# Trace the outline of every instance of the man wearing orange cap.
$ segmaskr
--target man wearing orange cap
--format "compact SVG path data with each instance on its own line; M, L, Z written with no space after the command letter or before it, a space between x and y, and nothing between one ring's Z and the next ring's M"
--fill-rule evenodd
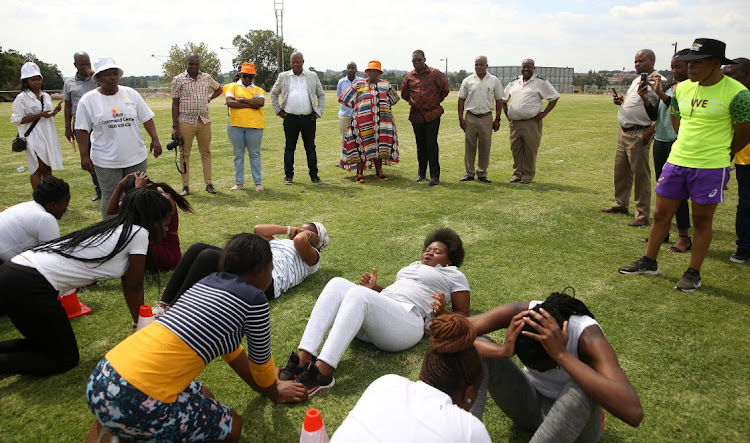
M316 120L322 116L325 105L325 93L317 74L308 70L303 70L304 58L301 52L293 52L290 58L292 69L279 74L277 79L270 92L271 102L275 113L284 120L283 124L285 136L284 165L285 174L284 185L292 185L294 173L294 155L298 138L301 133L306 153L309 173L312 183L321 183L318 173L316 148L315 143Z
M211 139L211 122L209 117L208 102L222 94L222 87L208 74L200 71L200 56L194 52L186 58L186 71L175 76L171 83L172 107L172 139L179 139L183 142L181 163L185 171L181 171L182 189L181 196L189 195L189 161L193 140L197 136L198 145L200 154L206 191L212 194L216 193L212 184L210 143Z

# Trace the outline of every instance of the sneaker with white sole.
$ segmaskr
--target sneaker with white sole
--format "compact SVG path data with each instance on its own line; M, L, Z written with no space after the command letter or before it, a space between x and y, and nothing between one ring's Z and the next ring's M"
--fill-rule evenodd
M685 292L693 292L701 286L701 281L700 272L691 268L688 268L683 275L675 287L677 290Z
M169 305L166 303L161 301L157 301L152 308L152 312L154 319L155 320L162 316L169 310Z
M240 184L235 184L230 190L231 192L235 192L244 189L244 186Z
M320 375L317 366L312 362L308 362L304 367L302 372L294 381L302 384L306 387L309 397L326 390L334 386L335 382L334 378L332 374L325 377Z
M294 380L303 372L304 368L299 366L300 360L298 355L295 351L291 351L288 360L284 368L281 369L278 376L279 380L285 381L290 380Z
M655 275L659 274L658 266L656 261L644 256L629 265L619 267L618 271L623 274L634 275Z
M730 256L730 261L737 263L743 263L747 262L750 257L750 251L745 249L739 248L738 248L736 252Z

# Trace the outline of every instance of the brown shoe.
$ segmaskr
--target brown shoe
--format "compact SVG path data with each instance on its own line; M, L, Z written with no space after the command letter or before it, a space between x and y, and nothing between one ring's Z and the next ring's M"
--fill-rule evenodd
M633 227L643 227L648 225L648 223L647 221L635 219L628 224L628 226Z
M612 207L609 207L601 209L601 212L605 213L609 213L626 214L628 213L627 209L623 209Z

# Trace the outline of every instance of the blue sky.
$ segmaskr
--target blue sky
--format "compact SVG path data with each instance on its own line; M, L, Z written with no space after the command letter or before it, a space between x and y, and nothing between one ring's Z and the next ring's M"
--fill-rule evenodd
M521 1L481 0L444 1L378 0L375 13L363 10L364 2L285 0L284 33L287 42L304 53L307 67L313 66L317 69L343 69L350 59L362 67L371 59L380 60L385 68L410 69L411 52L417 48L425 50L429 65L444 69L447 57L449 71L472 70L476 55L487 55L490 65L517 65L526 57L534 58L538 66L571 66L577 71L632 68L634 54L641 48L652 48L657 54L657 68L667 69L675 40L679 49L689 46L695 37L711 37L726 41L728 57L750 57L750 0L684 0L630 1L548 0ZM35 3L16 0L4 0L0 8L4 24L0 34L0 46L34 53L44 61L58 64L66 77L73 74L72 53L84 49L95 59L100 56L113 56L128 75L161 74L161 63L149 55L166 55L171 45L202 41L220 55L223 71L230 70L232 55L219 47L230 47L234 36L255 29L276 29L272 0L252 0L239 7L193 0L158 2L139 0L105 3L55 0Z

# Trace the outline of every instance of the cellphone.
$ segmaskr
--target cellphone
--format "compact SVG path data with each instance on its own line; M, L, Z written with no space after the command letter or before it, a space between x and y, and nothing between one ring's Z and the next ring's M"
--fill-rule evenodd
M641 73L641 78L640 82L643 84L648 84L648 74L646 73Z
M613 93L613 95L614 97L618 97L618 94L615 88L611 88Z

